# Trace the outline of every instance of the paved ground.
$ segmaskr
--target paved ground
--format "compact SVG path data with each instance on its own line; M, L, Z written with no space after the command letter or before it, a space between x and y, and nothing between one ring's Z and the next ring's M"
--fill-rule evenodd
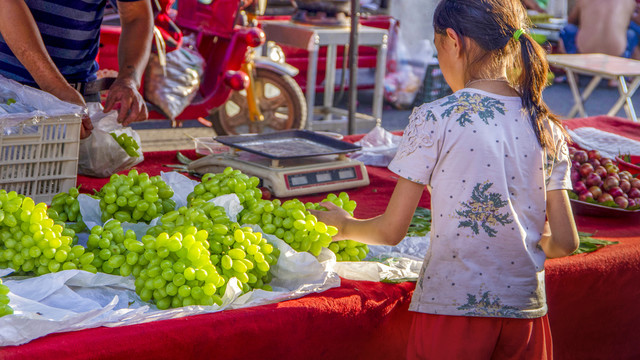
M145 151L185 149L193 148L193 138L198 137L215 136L213 130L204 127L195 120L184 121L182 128L170 128L170 122L166 120L156 120L133 125L140 133ZM561 116L566 116L573 104L573 100L569 86L565 83L556 83L544 90L543 97L553 112ZM585 104L586 110L589 116L606 114L618 98L618 90L607 86L606 82L602 82ZM383 111L382 126L389 131L402 130L407 124L410 110L398 110L385 103ZM372 91L360 91L358 95L358 112L371 113ZM365 133L370 129L371 125L357 127L357 133ZM633 98L635 104L640 108L640 91ZM581 86L585 87L589 79L584 76L581 80ZM346 108L347 104L345 100L337 105ZM625 117L624 109L617 116ZM321 98L321 94L315 99L319 102Z

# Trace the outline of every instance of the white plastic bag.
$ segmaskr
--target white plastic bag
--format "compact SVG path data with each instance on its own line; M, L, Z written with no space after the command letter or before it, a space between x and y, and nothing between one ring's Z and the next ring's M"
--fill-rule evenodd
M189 105L195 96L200 84L200 77L203 72L204 59L196 52L188 48L183 47L166 54L166 67L161 66L158 54L152 54L150 58L145 72L144 93L145 99L162 110L166 116L173 120Z
M102 113L102 106L98 103L89 103L89 111L94 127L90 136L84 139L80 140L80 144L78 164L78 173L84 175L96 177L108 177L117 172L128 169L145 160L141 150L137 151L140 155L136 157L128 155L126 151L120 146L110 133L114 133L118 136L123 133L131 137L140 145L140 137L136 131L129 127L123 127L117 120L117 111L112 111L106 114Z

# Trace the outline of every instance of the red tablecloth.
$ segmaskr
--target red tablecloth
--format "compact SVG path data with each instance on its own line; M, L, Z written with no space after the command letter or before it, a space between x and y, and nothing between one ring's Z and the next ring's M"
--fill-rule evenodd
M21 346L0 348L0 359L44 358L49 359L194 358L282 358L336 359L341 358L404 359L411 314L407 311L414 283L389 284L361 281L343 280L342 286L302 298L269 305L114 328L99 328L49 335ZM598 233L596 237L621 242L592 253L551 260L546 262L548 306L554 345L554 354L557 359L640 359L640 347L636 344L640 336L640 305L640 221L616 218L600 218L577 216L579 230ZM351 197L358 202L357 216L371 216L383 212L397 179L386 169L368 167L371 186L349 191ZM568 126L585 126L610 127L640 138L640 126L618 119L601 117L567 121ZM145 161L137 168L153 175L165 170L159 165L177 163L174 152L145 153ZM85 189L98 188L107 181L78 177ZM429 206L429 194L425 191L420 206ZM323 195L304 198L315 202ZM195 156L192 151L184 151L187 156Z

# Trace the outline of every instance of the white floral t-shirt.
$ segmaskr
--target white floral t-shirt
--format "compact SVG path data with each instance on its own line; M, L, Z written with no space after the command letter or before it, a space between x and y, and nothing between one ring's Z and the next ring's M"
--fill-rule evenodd
M463 89L449 96L414 109L395 158L388 168L401 177L428 186L431 193L431 209L432 215L431 240L409 310L426 313L449 315L520 318L542 317L547 311L544 281L545 254L538 245L545 221L546 190L571 189L569 160L567 146L559 128L551 125L554 140L560 150L555 156L548 156L541 148L519 97L502 96L474 89Z

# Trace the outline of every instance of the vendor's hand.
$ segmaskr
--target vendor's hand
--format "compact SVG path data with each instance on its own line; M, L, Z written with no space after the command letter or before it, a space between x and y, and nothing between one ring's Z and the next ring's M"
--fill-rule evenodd
M81 128L80 137L82 139L84 139L90 136L93 129L93 125L91 120L88 114L85 114L82 119L82 124Z
M325 223L326 225L330 225L334 226L338 228L338 233L333 237L333 241L344 240L343 235L343 228L345 223L347 219L352 218L348 212L329 201L326 201L319 204L327 209L327 211L319 210L313 210L309 209L308 211L312 214L317 217L318 221Z
M114 109L115 105L119 103L120 104L117 121L124 126L127 126L133 122L146 120L148 117L148 111L144 100L139 92L135 81L127 78L117 78L109 90L105 105L104 112L106 113Z
M81 106L86 109L86 104L82 95L72 87L67 85L58 89L50 89L51 93L61 100L70 103ZM90 118L88 114L84 114L82 120L82 124L80 134L81 139L88 137L93 129L93 125Z

